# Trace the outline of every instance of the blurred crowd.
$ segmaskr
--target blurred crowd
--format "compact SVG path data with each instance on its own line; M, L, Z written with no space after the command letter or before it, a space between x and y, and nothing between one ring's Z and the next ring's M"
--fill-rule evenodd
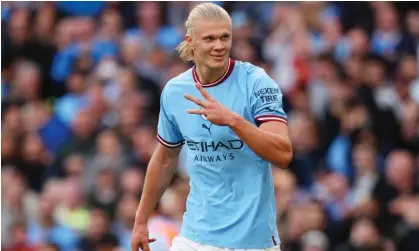
M1 250L79 250L83 251L130 250L129 243L136 210L141 195L147 164L156 146L156 122L158 117L160 93L166 81L191 67L179 59L175 49L184 36L183 24L189 11L198 2L1 2L1 69ZM278 226L282 251L419 251L419 88L419 9L416 3L400 2L315 2L293 3L261 2L217 2L230 13L233 23L233 39L232 58L250 62L263 68L279 85L285 96L283 100L294 150L294 158L289 169L272 168L277 201ZM182 152L177 173L149 221L151 237L158 239L150 246L153 251L168 251L172 238L178 234L189 186Z

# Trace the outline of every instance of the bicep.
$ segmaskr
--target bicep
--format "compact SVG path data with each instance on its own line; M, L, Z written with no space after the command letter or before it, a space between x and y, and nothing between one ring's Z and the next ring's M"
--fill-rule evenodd
M279 121L269 121L262 123L259 127L260 129L276 134L280 135L289 141L290 141L288 128L287 124Z
M289 136L288 127L286 123L275 121L269 121L260 125L260 129L269 133L268 139L265 141L269 141L273 147L271 147L271 152L272 150L276 153L281 152L281 154L277 155L278 157L275 162L270 162L275 165L282 168L287 168L292 160L293 156L293 149L291 141Z
M177 147L168 147L159 142L155 151L153 155L153 158L158 160L160 163L170 165L176 165L179 158L180 153L182 149L182 145Z

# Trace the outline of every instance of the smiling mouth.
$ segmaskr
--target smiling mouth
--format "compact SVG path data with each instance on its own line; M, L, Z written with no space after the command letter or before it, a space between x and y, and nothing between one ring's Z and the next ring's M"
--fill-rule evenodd
M224 58L224 55L218 56L212 55L212 57L219 60Z

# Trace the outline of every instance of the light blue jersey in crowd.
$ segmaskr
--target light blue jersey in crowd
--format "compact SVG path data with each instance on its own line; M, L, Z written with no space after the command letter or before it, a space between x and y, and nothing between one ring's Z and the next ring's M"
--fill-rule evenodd
M200 83L194 67L167 82L161 97L161 108L158 126L158 140L167 147L180 147L183 143L187 151L187 167L190 177L190 189L180 235L186 238L201 244L219 247L242 249L258 249L271 247L280 244L276 226L276 207L271 169L270 164L257 155L227 126L217 126L208 121L203 115L187 114L186 110L200 108L195 104L183 97L187 93L197 98L204 100L194 83ZM204 85L208 93L216 100L255 125L268 121L278 121L286 123L286 116L282 106L282 94L277 84L266 74L264 70L251 64L230 59L228 70L221 79L213 83Z

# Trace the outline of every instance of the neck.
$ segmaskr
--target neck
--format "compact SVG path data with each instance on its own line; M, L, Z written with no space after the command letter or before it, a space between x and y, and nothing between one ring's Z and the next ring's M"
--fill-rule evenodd
M204 65L196 65L196 72L198 76L199 81L203 84L207 84L212 83L222 78L225 74L228 68L230 61L230 59L228 59L223 67L218 69L212 69Z
M373 168L369 169L371 168L365 168L364 166L364 169L361 169L360 174L359 176L361 177L370 176L374 174L375 172Z

